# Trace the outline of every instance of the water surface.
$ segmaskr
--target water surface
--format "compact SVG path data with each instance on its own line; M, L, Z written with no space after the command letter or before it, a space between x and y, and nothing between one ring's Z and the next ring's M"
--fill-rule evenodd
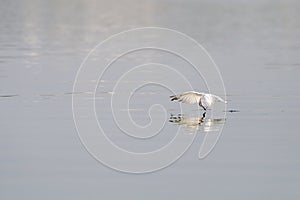
M0 109L0 138L0 195L2 199L142 199L299 199L300 168L299 151L299 103L300 45L299 2L294 0L282 1L192 1L123 1L119 2L93 1L31 1L2 1L0 9ZM228 108L239 112L228 112L221 137L213 152L205 160L198 160L197 155L204 136L204 126L191 126L199 131L194 143L186 154L172 166L156 173L137 175L119 173L100 164L87 153L77 135L72 116L71 99L73 82L77 71L83 59L94 46L111 35L127 29L144 26L157 26L171 28L186 33L195 39L207 49L220 69L225 85L229 102ZM165 132L151 144L143 140L141 145L132 146L128 138L115 133L113 123L110 119L108 107L97 107L100 117L107 121L106 126L112 138L125 148L148 151L162 145L171 138L180 124L169 122L171 115L177 116L181 114L177 104L169 102L169 92L162 87L149 86L139 90L132 102L132 116L141 126L149 123L148 109L151 104L159 102L165 106L167 111ZM97 100L99 106L110 97L111 88L117 79L111 79L98 88ZM187 75L196 89L202 90L202 81L194 78L192 73ZM197 107L186 107L194 118ZM138 53L131 58L138 59ZM126 59L123 63L131 64Z

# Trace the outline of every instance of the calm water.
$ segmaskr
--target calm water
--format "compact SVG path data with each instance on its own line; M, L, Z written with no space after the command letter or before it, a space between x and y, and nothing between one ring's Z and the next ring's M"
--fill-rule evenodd
M193 1L124 1L112 3L97 1L12 1L5 1L0 2L0 127L0 199L183 199L300 199L300 163L299 106L300 44L300 4L297 0L275 1ZM186 33L195 39L207 49L220 69L226 87L229 103L227 108L240 111L227 114L225 125L220 139L213 152L204 160L197 160L199 148L204 136L202 127L195 127L199 132L194 143L186 154L170 167L155 173L136 175L120 173L105 167L90 156L81 144L73 122L71 98L72 88L76 73L83 59L95 45L113 34L129 29L144 26L157 26L170 28ZM171 114L178 116L178 105L170 102L168 98L169 94L165 88L152 86L140 89L132 103L132 117L139 125L146 125L149 120L147 110L153 103L162 103L168 112L164 135L151 145L147 143L135 146L121 136L114 135L115 125L110 119L109 107L100 107L106 103L116 79L103 83L98 89L97 111L105 122L106 130L117 143L125 148L148 151L164 144L173 137L173 131L182 125L168 121ZM190 74L189 78L195 88L202 83ZM196 107L189 106L190 111L195 113ZM133 55L132 60L138 59L138 55ZM123 63L130 63L130 59Z

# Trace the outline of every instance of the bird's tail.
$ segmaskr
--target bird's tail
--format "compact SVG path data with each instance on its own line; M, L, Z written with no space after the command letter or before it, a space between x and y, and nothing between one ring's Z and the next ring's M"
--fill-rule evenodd
M214 95L217 100L224 103L227 103L227 101L226 101L220 97L215 95Z
M226 105L227 101L222 99L223 98L219 98L219 101L225 103Z

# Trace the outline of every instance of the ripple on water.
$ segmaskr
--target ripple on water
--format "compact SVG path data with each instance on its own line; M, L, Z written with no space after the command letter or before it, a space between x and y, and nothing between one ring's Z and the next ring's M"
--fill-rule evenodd
M0 98L9 98L18 96L20 95L14 94L12 95L0 95Z

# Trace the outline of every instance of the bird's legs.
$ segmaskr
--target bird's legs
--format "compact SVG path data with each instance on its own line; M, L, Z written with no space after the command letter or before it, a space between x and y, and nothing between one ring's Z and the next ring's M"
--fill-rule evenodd
M200 98L199 105L200 106L206 111L206 109L202 104L201 100Z
M204 121L206 114L206 112L203 113L201 118L199 118L199 125L201 125Z

